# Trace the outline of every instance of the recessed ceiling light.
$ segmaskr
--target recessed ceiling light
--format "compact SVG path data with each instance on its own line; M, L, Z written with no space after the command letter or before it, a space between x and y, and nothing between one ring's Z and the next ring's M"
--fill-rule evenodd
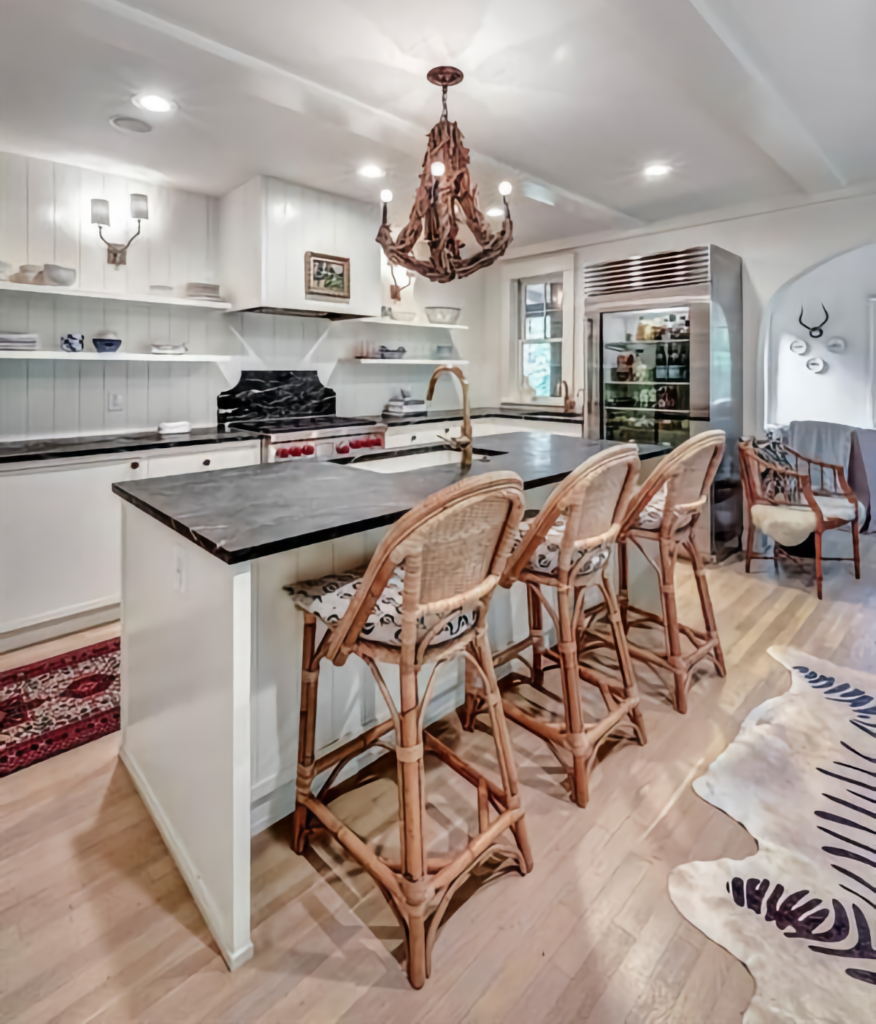
M156 94L143 94L134 97L133 103L140 108L155 113L169 113L176 109L176 102Z
M115 116L110 119L110 124L118 130L127 133L146 133L151 132L152 126L140 119L126 116Z
M503 208L497 207L492 207L487 210L487 216L493 217L497 217L504 216L505 212Z
M668 164L656 163L645 167L644 174L648 177L661 177L670 173L672 169Z
M385 176L385 171L376 165L366 165L358 169L358 173L362 176L369 178L381 178Z

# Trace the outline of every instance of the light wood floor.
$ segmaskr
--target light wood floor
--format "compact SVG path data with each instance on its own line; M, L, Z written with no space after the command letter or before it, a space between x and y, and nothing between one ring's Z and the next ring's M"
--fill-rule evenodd
M693 688L688 716L673 713L654 678L641 674L650 741L646 747L620 746L597 768L589 808L579 811L566 799L555 764L545 748L513 725L536 868L526 879L510 873L480 888L447 920L437 942L432 977L420 993L410 990L398 961L399 929L367 876L344 865L328 846L299 859L290 852L281 825L253 839L253 960L233 974L228 973L186 889L117 756L116 734L0 780L0 1020L20 1022L297 1022L477 1024L586 1021L590 1024L722 1024L740 1020L754 986L744 967L681 918L667 895L667 874L679 862L752 854L755 844L740 826L696 797L690 786L730 741L748 710L788 687L787 673L765 653L770 644L794 644L817 656L870 671L876 667L876 543L865 536L863 581L856 583L847 565L828 564L824 602L816 601L806 574L759 563L748 577L739 563L724 564L708 573L730 671L725 682L708 673ZM430 771L430 819L444 842L458 835L460 813L471 796L442 770ZM387 782L377 781L365 793L343 799L360 829L373 832L384 826L395 797ZM105 632L3 656L2 669L102 638ZM474 759L490 761L488 736L460 734L454 719L445 721L447 735ZM692 616L690 579L683 570L683 616Z

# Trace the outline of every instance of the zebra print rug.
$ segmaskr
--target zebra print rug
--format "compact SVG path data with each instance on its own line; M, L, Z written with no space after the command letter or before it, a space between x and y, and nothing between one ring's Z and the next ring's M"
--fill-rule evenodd
M874 1024L876 1018L876 679L787 648L770 648L770 654L791 671L791 688L786 694L763 703L747 716L736 739L693 786L699 795L741 823L758 843L758 853L743 861L696 862L677 867L669 877L671 900L688 920L744 963L755 979L757 991L745 1015L743 1024Z

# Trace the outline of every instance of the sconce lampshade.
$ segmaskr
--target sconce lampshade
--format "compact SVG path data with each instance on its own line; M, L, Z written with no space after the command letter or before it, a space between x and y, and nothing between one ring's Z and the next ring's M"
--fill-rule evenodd
M148 219L148 197L143 194L131 194L130 197L131 204L130 209L132 219L143 220Z
M109 203L106 199L91 199L91 223L106 226L110 226Z

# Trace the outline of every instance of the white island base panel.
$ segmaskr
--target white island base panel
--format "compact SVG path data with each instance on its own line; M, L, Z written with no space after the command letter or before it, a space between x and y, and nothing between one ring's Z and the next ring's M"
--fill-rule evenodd
M367 562L385 531L370 531L230 566L131 505L123 501L122 678L122 758L231 970L254 955L250 934L250 837L294 811L298 737L303 617L282 588L287 583L355 569ZM317 727L318 756L390 716L366 666L356 657L340 668L324 662L320 674ZM499 589L493 598L489 620L491 643L499 651L527 632L525 589L519 584L510 591ZM426 720L433 723L463 703L464 661L441 665ZM352 774L384 751L378 748L350 762L343 775ZM397 673L393 666L384 666L389 689L398 701ZM537 507L545 499L541 489L527 492L527 504Z

